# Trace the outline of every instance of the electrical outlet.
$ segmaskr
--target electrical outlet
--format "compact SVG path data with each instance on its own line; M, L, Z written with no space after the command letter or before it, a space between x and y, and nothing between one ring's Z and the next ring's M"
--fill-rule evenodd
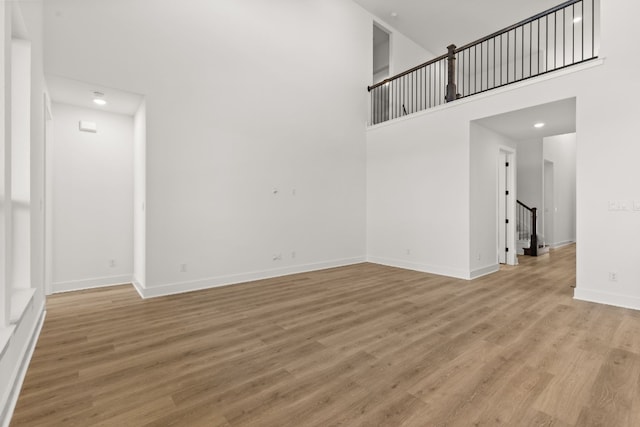
M180 272L187 272L187 264L185 263L181 264L180 265Z
M617 272L609 272L609 281L616 282L618 279Z

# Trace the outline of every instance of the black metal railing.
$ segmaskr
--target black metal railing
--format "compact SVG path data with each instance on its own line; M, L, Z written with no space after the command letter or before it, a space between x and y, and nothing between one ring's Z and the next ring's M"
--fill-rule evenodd
M531 208L518 200L517 203L516 218L516 232L518 236L518 240L529 240L529 255L536 256L538 251L537 230L537 208Z
M511 26L458 48L454 45L448 46L448 53L368 87L371 100L371 124L379 123L466 97L511 84L597 58L597 40L595 0L570 0Z

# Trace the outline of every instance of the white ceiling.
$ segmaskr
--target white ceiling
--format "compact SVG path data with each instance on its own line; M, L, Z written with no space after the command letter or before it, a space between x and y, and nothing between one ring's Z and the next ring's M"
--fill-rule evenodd
M575 98L572 98L531 107L481 119L476 121L481 125L516 141L520 141L576 132L576 102ZM540 122L545 123L545 126L541 128L534 128L534 124Z
M446 53L448 45L453 44L460 47L560 4L563 0L401 0L353 0L367 10L437 56ZM394 17L390 16L394 11L398 15Z
M134 115L143 99L141 95L93 84L52 75L45 76L51 100L55 102L120 114ZM96 91L103 93L107 104L103 106L99 106L93 102L93 93Z

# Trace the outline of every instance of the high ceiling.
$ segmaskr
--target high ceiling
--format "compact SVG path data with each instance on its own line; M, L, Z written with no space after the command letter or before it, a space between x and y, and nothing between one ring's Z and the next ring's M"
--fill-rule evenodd
M460 46L476 40L562 3L562 0L425 0L353 0L364 8L422 46L435 55L445 54L447 45L453 44Z

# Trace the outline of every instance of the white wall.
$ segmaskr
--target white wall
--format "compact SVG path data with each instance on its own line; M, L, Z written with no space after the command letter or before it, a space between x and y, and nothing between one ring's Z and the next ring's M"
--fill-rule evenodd
M366 120L366 100L361 91L371 80L371 19L362 9L344 2L235 2L216 3L194 0L179 5L144 1L128 4L90 0L72 5L62 0L47 2L47 65L52 73L147 94L148 147L147 158L147 287L167 286L159 293L360 260L364 253L364 144L360 128ZM395 251L407 249L404 241L392 236L398 225L424 246L424 254L416 263L463 275L470 273L469 202L469 121L560 99L578 97L577 120L581 144L577 156L577 183L578 297L640 307L640 265L632 242L638 241L635 213L610 212L607 208L610 199L640 199L636 186L640 172L634 165L640 147L629 143L638 109L633 96L620 97L610 84L613 80L631 94L640 92L635 74L640 59L626 55L629 43L639 31L632 18L640 12L638 4L619 5L602 3L602 54L607 61L577 73L565 73L522 84L424 113L409 122L403 120L368 131L368 159L371 163L368 211L372 216L368 234L374 256L392 259ZM92 21L91 31L78 33L95 13L120 17L115 35L110 20ZM408 213L386 207L388 200L419 209ZM297 258L272 262L273 254L296 251ZM189 31L166 31L166 24L188 24ZM608 273L615 268L619 281L609 284ZM448 164L460 165L461 172L452 176ZM450 187L448 192L431 187L444 182ZM411 189L403 187L408 181L427 188ZM141 19L153 7L155 20ZM178 272L181 262L189 265L187 273ZM274 186L282 197L271 197Z
M538 209L538 214L542 216L543 200L543 140L540 138L517 142L517 194L518 200L530 207ZM539 230L540 235L543 230ZM542 223L540 219L539 223Z
M359 6L339 0L299 2L286 1L250 2L191 0L185 3L144 1L129 3L90 0L81 2L47 1L47 68L51 73L146 95L146 280L140 291L149 296L357 262L365 260L365 125L367 118L367 87L372 77L372 17ZM77 33L94 14L118 17L118 31L114 33L112 19L92 20L91 31ZM153 9L154 19L148 20L148 11ZM165 31L169 22L174 30ZM58 10L64 19L55 16Z
M53 103L54 129L53 171L53 292L72 290L104 285L130 282L133 271L133 166L134 129L132 117L62 104ZM79 131L79 120L96 122L98 131L94 133ZM112 267L111 260L116 264Z
M620 97L610 90L610 82L614 81L629 94L640 94L640 83L633 70L640 66L640 58L630 58L625 52L634 36L640 35L632 17L640 12L640 4L628 5L624 10L606 2L602 6L602 54L607 55L604 62L581 68L579 72L560 72L535 81L521 83L508 88L419 114L410 120L402 119L368 130L368 159L370 163L369 212L373 219L369 225L368 236L374 256L391 258L392 251L403 244L395 234L400 223L403 230L412 230L430 243L431 250L424 253L420 265L440 265L436 272L466 268L461 260L468 260L470 248L463 237L468 227L469 213L460 215L467 207L462 199L469 196L465 162L469 149L469 138L459 130L466 128L470 120L558 100L577 97L576 123L580 139L580 148L577 152L577 281L576 298L636 308L640 309L640 265L638 261L640 230L637 226L640 211L608 211L608 200L640 200L636 183L640 181L640 170L635 165L635 159L640 158L640 146L631 142L628 136L635 134L635 123L640 110L633 96ZM421 190L396 185L408 170L419 170ZM415 191L422 191L428 200L420 206L411 203ZM460 171L453 175L444 166L434 165L434 158L442 165L460 165ZM429 187L436 182L446 186L448 191ZM609 272L616 272L618 279L615 283L608 280ZM423 235L427 222L433 222L429 234ZM408 215L403 209L407 206L419 208ZM397 212L383 208L387 204L398 206ZM383 221L378 220L378 208L385 214Z
M553 185L554 193L554 206L549 207L553 212L554 216L553 223L553 241L549 242L551 246L557 246L576 241L576 234L576 133L544 138L543 151L544 159L552 161L554 165Z
M516 143L510 139L475 122L470 122L470 208L472 213L470 220L470 276L474 277L498 270L497 240L498 232L497 226L498 210L498 182L499 152L502 146L516 150Z
M146 105L144 100L135 115L134 120L133 175L133 266L133 280L137 283L139 287L143 287L146 282Z
M412 68L440 55L446 53L446 47L443 47L443 51L437 54L428 51L399 32L391 27L384 28L391 28L390 49L390 75L394 75Z
M469 124L457 121L458 110L446 109L437 114L419 114L414 117L370 129L368 133L367 158L367 252L369 261L458 277L467 277L469 273L469 213L470 209L469 190ZM442 123L454 123L459 126L441 126Z

